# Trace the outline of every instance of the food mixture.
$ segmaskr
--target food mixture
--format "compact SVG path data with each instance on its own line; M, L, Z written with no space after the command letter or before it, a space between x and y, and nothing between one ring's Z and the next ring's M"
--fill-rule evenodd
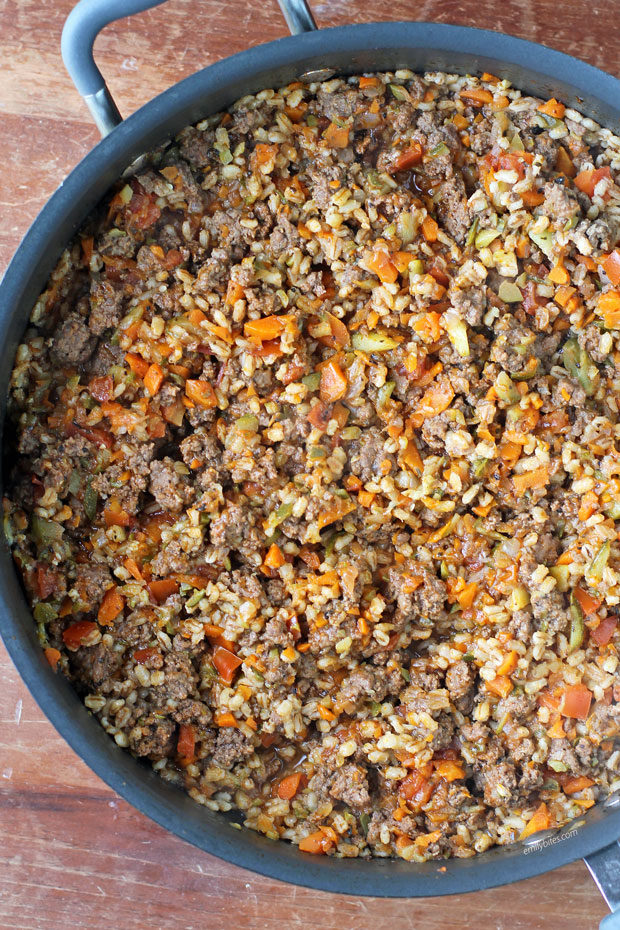
M430 859L467 856L565 824L620 786L619 572L620 440L620 138L561 103L528 98L499 78L397 72L263 91L179 134L127 173L65 252L33 311L12 375L9 427L15 441L5 503L7 532L48 661L70 679L110 737L211 810L237 811L246 826L315 854Z

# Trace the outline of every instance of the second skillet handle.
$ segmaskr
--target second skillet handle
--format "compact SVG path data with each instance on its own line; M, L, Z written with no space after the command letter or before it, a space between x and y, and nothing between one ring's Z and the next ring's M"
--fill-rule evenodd
M600 924L600 930L620 930L620 840L597 852L585 857L585 862L605 900L612 912L603 919Z
M160 5L165 0L80 0L68 16L62 33L61 46L63 61L77 89L84 99L102 136L106 136L122 121L122 117L94 60L93 46L98 33L111 22ZM277 0L292 34L313 31L317 27L306 0Z

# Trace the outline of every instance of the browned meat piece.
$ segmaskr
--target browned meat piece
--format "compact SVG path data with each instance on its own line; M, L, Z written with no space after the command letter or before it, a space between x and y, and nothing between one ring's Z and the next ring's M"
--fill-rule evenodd
M81 602L86 605L86 609L91 610L98 606L105 592L113 584L113 579L107 564L94 560L87 563L79 564L76 569L76 578L74 585L78 593Z
M212 712L206 704L201 701L186 699L181 701L171 715L177 723L191 723L201 727L207 726L212 721Z
M609 251L614 248L618 240L620 233L620 226L609 218L599 218L586 228L586 236L594 248L600 249L605 252Z
M131 514L137 513L142 492L146 490L151 472L151 464L154 452L154 443L143 443L134 445L126 444L127 456L118 462L112 464L100 474L94 476L91 483L93 488L104 500L114 496L121 508Z
M60 366L71 367L82 365L90 358L95 348L96 341L82 319L75 313L66 318L54 335L51 352L54 359Z
M349 452L351 472L359 476L364 482L378 479L382 476L381 467L382 461L386 459L393 464L395 458L384 450L387 438L378 427L374 427L367 428L359 439L351 444Z
M464 714L469 714L473 706L475 673L475 667L471 664L464 661L459 661L447 669L445 682L451 698L457 708Z
M493 807L510 806L518 792L515 766L507 762L491 763L476 763L474 765L474 779L477 789L483 792L485 802Z
M251 742L239 729L229 727L219 729L216 741L215 748L213 754L213 761L222 768L229 768L247 758L254 752L254 748Z
M589 720L589 731L590 737L596 740L617 739L620 734L620 704L605 705L600 703L594 706L594 710Z
M154 714L150 714L137 724L135 728L130 731L129 738L130 748L139 756L145 756L154 761L175 755L176 747L176 724L168 718Z
M386 675L367 665L362 665L352 671L343 681L337 699L339 705L353 704L356 708L366 701L382 702L387 694L387 686ZM402 676L398 675L403 682Z
M192 488L186 480L171 458L167 457L162 460L152 462L149 490L157 502L164 510L177 513L189 504L193 495Z
M194 692L198 680L198 676L194 668L190 657L185 653L174 652L165 654L164 663L165 681L157 688L158 700L162 702L171 701L177 703L184 700Z
M99 336L106 330L117 325L122 315L124 302L123 290L116 289L110 281L99 279L92 282L90 296L90 304L89 327L92 333Z
M578 201L576 197L560 183L552 182L546 182L543 187L543 191L545 198L542 208L542 212L549 216L552 221L559 229L563 229L565 225L577 215L581 213L581 209Z
M486 290L485 286L477 287L472 286L464 289L456 288L450 290L449 295L452 306L456 308L469 325L476 327L481 325L483 317L487 307L486 294Z
M460 176L452 176L440 185L440 198L437 205L437 212L440 219L449 234L460 244L464 243L466 237L472 221L468 205L464 182Z
M444 616L447 591L445 583L413 560L390 568L388 576L389 580L388 590L389 596L397 601L397 607L394 619L395 624L400 628L407 623L416 623L422 620L437 620Z
M598 364L604 363L609 354L600 350L601 330L594 324L590 324L578 332L578 341L580 346L585 349L591 359Z
M336 773L329 786L329 793L332 798L341 801L347 805L356 809L367 809L371 803L368 784L367 770L363 766L352 764L344 764Z
M109 648L101 642L91 647L81 647L71 655L72 671L81 686L87 690L92 688L99 689L121 666L123 659L123 653L113 648Z

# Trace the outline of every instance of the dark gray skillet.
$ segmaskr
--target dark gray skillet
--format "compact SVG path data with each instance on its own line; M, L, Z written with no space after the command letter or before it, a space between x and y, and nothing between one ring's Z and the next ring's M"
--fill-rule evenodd
M217 63L172 87L122 122L91 54L94 37L109 21L155 6L163 0L82 0L70 15L63 34L63 54L67 67L105 137L68 176L37 218L14 257L0 286L0 390L2 423L8 381L16 349L31 308L65 244L110 185L135 158L189 124L228 105L242 95L310 76L317 80L334 72L346 74L401 67L466 73L486 70L507 77L518 87L547 99L554 95L620 133L620 81L582 62L536 44L488 31L428 23L402 22L347 26L318 31L304 0L279 0L293 36L254 48ZM4 540L0 546L0 631L10 654L35 699L68 743L105 782L146 815L195 846L235 864L286 881L328 891L370 896L407 897L440 895L484 889L540 874L584 856L612 911L600 927L620 929L620 793L561 830L536 835L524 843L493 850L476 858L419 865L402 861L341 860L304 854L286 843L274 843L250 831L233 829L230 816L210 812L158 778L150 769L119 749L96 723L65 680L51 671L36 640L35 627Z

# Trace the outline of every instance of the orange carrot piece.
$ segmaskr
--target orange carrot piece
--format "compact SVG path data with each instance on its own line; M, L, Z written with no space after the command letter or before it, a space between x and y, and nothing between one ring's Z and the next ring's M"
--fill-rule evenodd
M563 119L565 112L565 105L559 102L553 97L537 107L538 111L557 119Z
M185 388L186 396L192 401L200 406L212 408L217 406L217 398L214 390L211 384L207 381L188 379L185 384Z
M155 395L159 390L165 378L164 372L159 364L155 363L150 365L144 377L144 383L147 390L151 396Z
M346 376L336 361L331 359L321 368L320 387L320 396L322 401L326 403L332 403L344 397L347 391L348 383Z
M44 655L52 669L56 670L59 661L61 657L61 652L57 649L52 647L48 647L44 649Z
M305 787L307 779L303 772L294 772L281 779L276 788L276 794L280 799L292 800L301 788Z
M280 549L276 543L273 543L270 547L265 557L263 564L266 567L276 569L280 567L285 563L285 559Z
M437 241L439 228L437 222L431 217L427 215L422 223L422 232L427 242L433 242Z
M537 832L548 829L551 822L550 814L546 805L543 801L537 809L518 838L522 840Z
M101 625L109 625L120 615L124 608L125 604L125 599L119 592L116 585L106 591L98 612L98 620Z
M601 605L602 600L594 598L586 591L579 586L574 589L574 595L580 606L585 617L587 617L596 612Z
M262 341L275 339L280 336L285 326L286 321L276 315L272 315L255 320L251 320L245 323L244 328L245 335L249 337L258 339Z
M346 148L349 143L349 126L339 127L334 123L332 121L326 130L323 137L329 146L333 148L342 149Z
M486 682L486 688L494 695L504 698L512 691L514 686L510 678L504 675L498 675L495 679Z
M141 378L143 379L149 369L149 363L147 362L139 356L132 353L126 353L125 358L126 361L132 371Z

